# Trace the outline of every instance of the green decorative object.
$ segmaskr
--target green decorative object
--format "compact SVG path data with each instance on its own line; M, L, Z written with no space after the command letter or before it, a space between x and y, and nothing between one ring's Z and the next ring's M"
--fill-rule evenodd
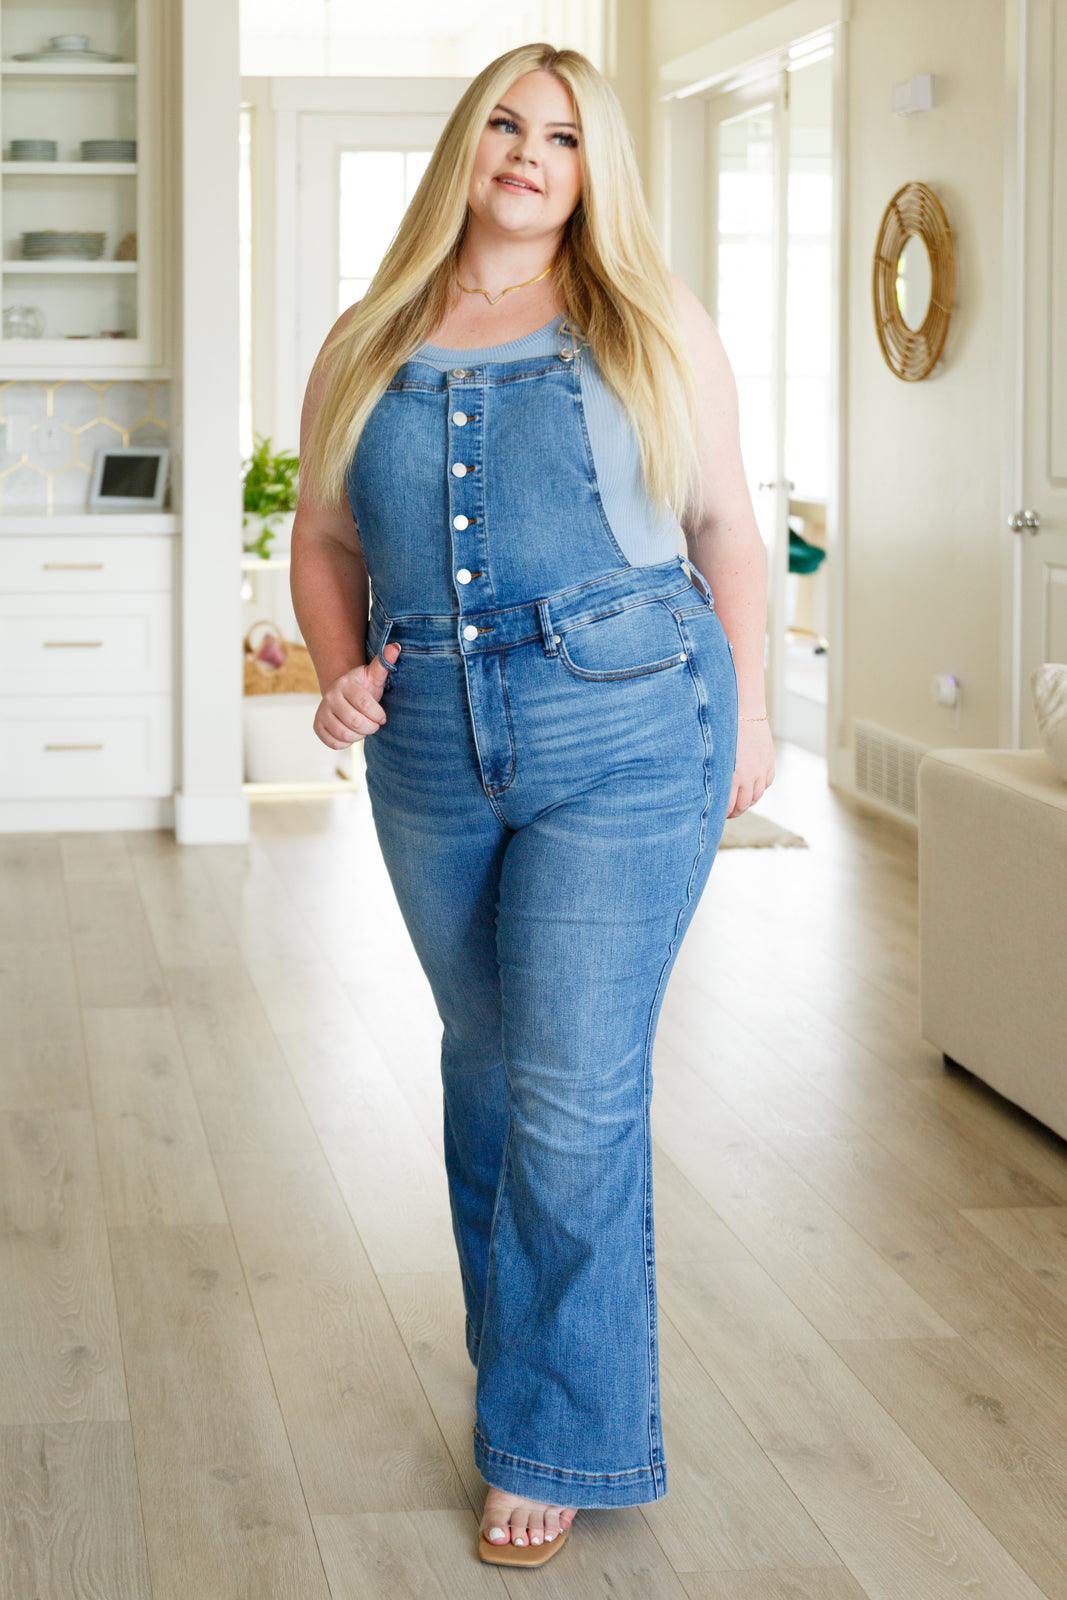
M791 574L809 575L818 569L825 557L826 551L806 540L790 525L788 529L789 537L788 569Z
M291 451L272 452L270 437L256 434L252 454L244 461L243 498L243 527L247 528L254 517L259 519L259 534L254 541L243 546L247 554L257 554L263 559L269 558L271 541L275 535L277 521L296 510L299 456Z

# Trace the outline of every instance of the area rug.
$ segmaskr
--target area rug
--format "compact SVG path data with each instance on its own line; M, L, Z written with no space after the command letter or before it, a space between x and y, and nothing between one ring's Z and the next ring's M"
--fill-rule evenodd
M740 848L796 847L808 848L807 842L802 836L783 827L768 817L755 812L750 808L737 817L726 819L719 849Z

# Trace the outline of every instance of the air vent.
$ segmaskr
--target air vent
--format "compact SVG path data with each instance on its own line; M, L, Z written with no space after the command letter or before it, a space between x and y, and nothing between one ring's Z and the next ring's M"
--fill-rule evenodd
M917 818L917 771L920 760L928 747L914 743L873 724L856 720L854 724L854 780L856 790L895 811L911 818Z

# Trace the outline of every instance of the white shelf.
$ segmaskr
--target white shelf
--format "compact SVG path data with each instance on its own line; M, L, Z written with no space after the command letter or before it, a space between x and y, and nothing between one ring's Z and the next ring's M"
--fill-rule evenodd
M11 60L0 61L0 72L3 76L92 78L107 77L135 77L137 73L137 63L123 62L86 62L77 66L54 62L18 62Z
M40 260L8 259L0 260L0 269L5 274L65 274L136 273L140 264L136 261L86 260L75 259L45 258Z
M3 160L0 164L0 174L7 176L113 176L137 175L138 167L137 162L73 160L68 161L52 160Z
M86 512L5 512L0 509L0 536L35 534L175 534L180 531L181 519L177 513L164 511Z

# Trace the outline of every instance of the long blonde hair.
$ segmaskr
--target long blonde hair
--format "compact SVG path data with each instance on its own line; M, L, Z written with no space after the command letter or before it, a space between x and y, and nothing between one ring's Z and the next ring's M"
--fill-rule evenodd
M696 403L692 371L679 332L668 273L643 196L632 144L616 94L601 73L579 52L533 42L501 54L474 77L450 115L414 195L368 289L342 328L324 347L325 388L300 462L301 493L328 506L344 504L346 478L364 423L396 371L443 320L452 298L455 266L467 225L469 184L477 146L490 112L517 78L537 68L551 72L571 90L581 130L583 189L563 232L555 273L567 317L582 331L608 387L613 390L633 421L647 490L660 509L669 505L680 522L697 502Z

